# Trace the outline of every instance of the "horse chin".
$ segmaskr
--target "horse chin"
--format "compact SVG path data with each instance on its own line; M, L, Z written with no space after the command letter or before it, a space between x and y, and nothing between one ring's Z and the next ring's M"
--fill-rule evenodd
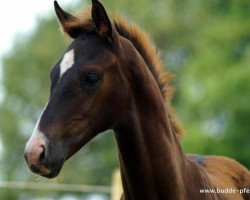
M52 172L48 174L40 174L41 176L46 178L50 179L54 178L58 176L60 172L60 170L56 172Z
M49 170L49 173L41 173L43 174L39 173L39 174L44 177L47 178L51 179L57 177L59 174L61 170L65 160L63 159L59 159L61 160L57 160L56 162L46 163L44 163L45 167Z
M62 166L59 168L51 170L51 172L47 174L37 173L43 177L50 179L54 178L58 176L61 170L61 168Z

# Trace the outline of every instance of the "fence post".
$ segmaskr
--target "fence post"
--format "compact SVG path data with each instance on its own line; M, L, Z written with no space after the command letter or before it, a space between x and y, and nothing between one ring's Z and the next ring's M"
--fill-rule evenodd
M121 178L120 174L120 170L118 169L116 169L113 173L111 194L111 200L120 200L123 192Z

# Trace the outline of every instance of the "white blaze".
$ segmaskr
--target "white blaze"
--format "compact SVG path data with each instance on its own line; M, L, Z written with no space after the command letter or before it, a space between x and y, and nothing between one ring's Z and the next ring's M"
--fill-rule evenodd
M61 62L60 67L60 79L66 71L73 66L74 62L74 51L73 49L68 52L66 53L65 54Z

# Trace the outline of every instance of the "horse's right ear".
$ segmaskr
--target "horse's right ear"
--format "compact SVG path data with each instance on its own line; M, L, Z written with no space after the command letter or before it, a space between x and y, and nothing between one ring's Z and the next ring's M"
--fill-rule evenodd
M80 20L74 16L66 12L61 8L57 2L58 1L54 1L54 6L57 17L61 25L63 30L72 38L74 39L79 35L84 32L83 28L82 28L79 26L80 22Z

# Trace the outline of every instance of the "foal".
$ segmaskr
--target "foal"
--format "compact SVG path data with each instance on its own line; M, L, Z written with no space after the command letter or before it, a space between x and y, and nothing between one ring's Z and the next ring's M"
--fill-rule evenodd
M112 23L101 3L96 0L92 0L92 6L91 15L86 13L76 17L62 10L55 1L55 10L63 30L74 40L67 50L63 57L51 70L51 88L49 101L39 119L31 137L26 146L25 157L28 165L32 171L45 177L52 178L58 175L64 162L94 137L98 134L108 129L113 129L119 150L119 159L124 193L122 199L127 200L237 200L243 199L250 200L250 196L247 192L250 188L250 176L249 171L238 163L228 158L213 156L188 156L183 152L178 139L181 134L181 129L174 117L173 112L165 101L171 97L171 89L167 83L171 78L170 74L161 72L161 63L156 51L146 36L137 26L127 23L124 19L116 17ZM224 189L230 189L236 191L232 193L219 193ZM202 189L214 189L215 192L202 193Z

